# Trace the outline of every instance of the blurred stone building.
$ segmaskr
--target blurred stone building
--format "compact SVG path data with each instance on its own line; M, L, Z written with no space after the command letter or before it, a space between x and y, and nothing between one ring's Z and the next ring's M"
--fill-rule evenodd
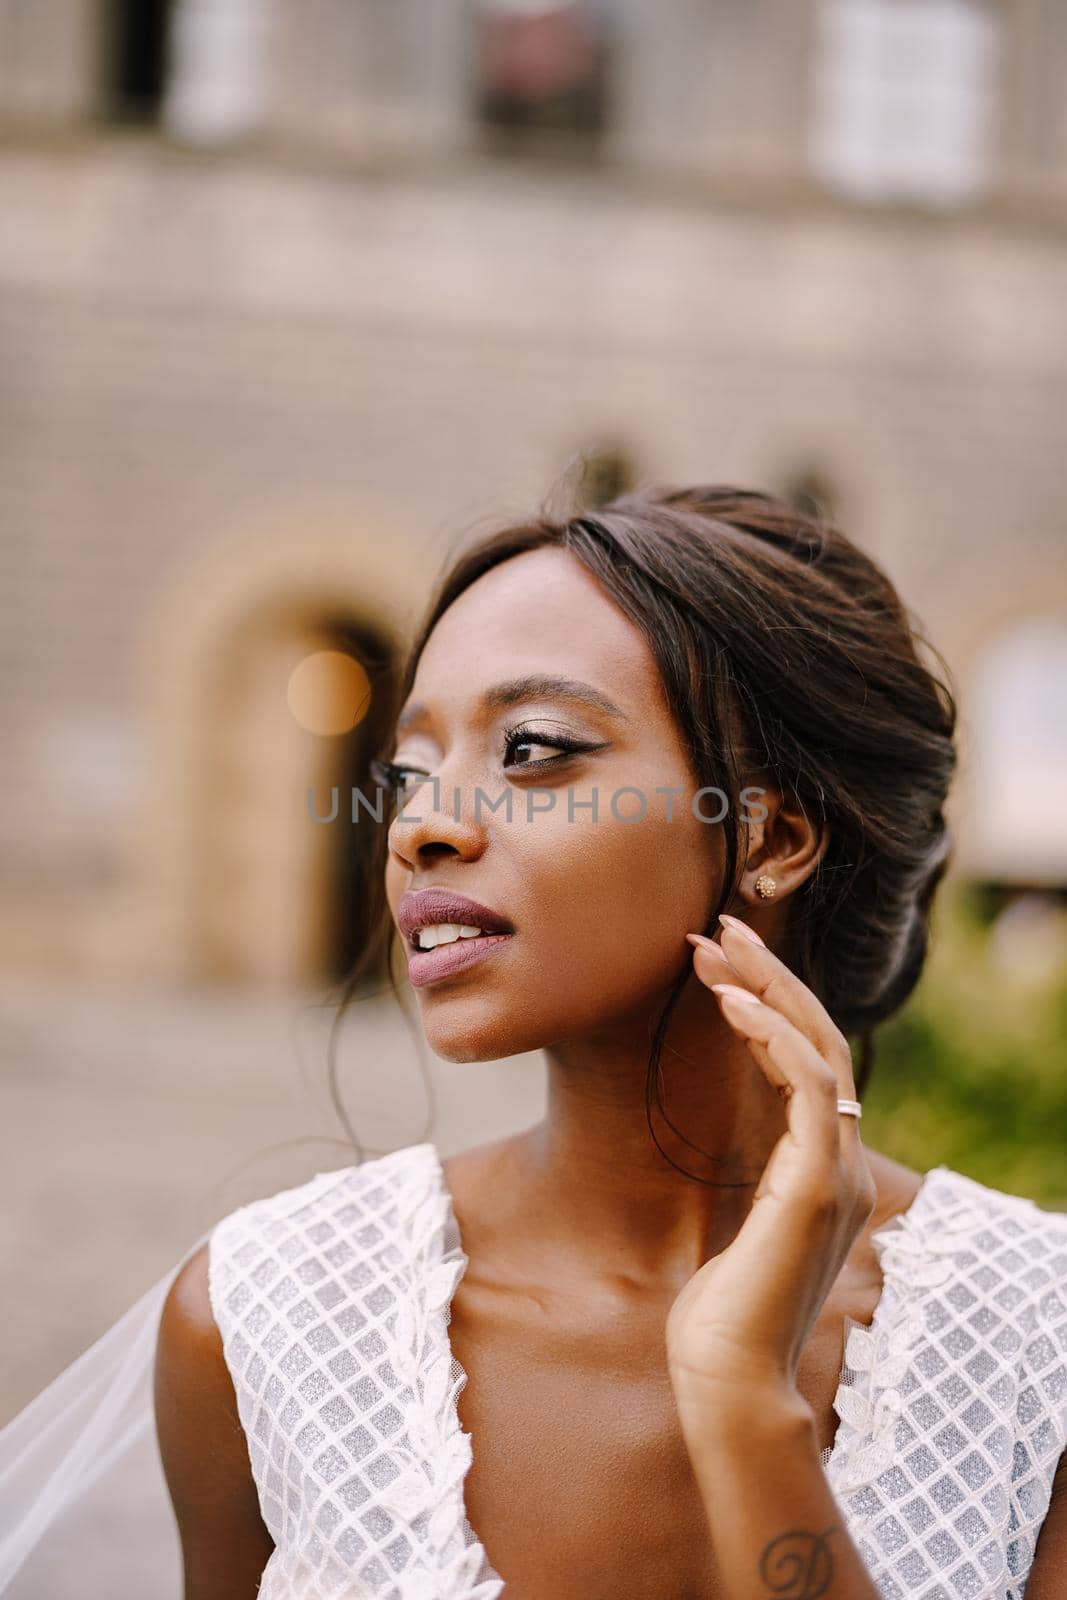
M1067 11L1060 0L658 0L0 0L0 491L4 781L0 793L0 960L22 970L287 983L343 968L353 939L351 864L309 824L305 794L360 769L361 735L327 740L303 730L285 708L288 673L313 649L389 658L458 537L532 508L584 458L591 499L631 480L743 481L825 504L889 569L960 681L964 702L959 868L985 881L1057 889L1067 883L1067 824L1049 798L1067 773L1067 493Z

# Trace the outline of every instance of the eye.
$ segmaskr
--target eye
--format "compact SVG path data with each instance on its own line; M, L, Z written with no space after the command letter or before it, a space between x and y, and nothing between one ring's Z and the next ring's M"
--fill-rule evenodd
M541 749L556 751L554 755L511 762L512 767L542 768L559 761L570 755L600 749L601 745L579 741L545 730L526 727L513 727L504 730L505 758L511 758L518 749ZM429 779L431 775L422 769L376 757L369 763L369 772L373 781L380 786L395 792L412 787L421 779ZM505 771L509 763L505 760Z
M411 787L414 781L420 778L428 778L429 774L417 769L380 758L373 758L369 765L369 772L372 779L379 786L394 791Z
M557 735L552 735L550 731L526 727L505 729L505 750L508 757L520 748L547 749L557 751L556 755L537 759L514 762L517 766L541 767L561 759L566 755L593 750L599 747Z

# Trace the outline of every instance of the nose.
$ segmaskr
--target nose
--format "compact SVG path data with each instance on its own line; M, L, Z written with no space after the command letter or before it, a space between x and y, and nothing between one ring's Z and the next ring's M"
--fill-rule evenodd
M389 827L387 834L389 854L396 863L412 871L453 855L462 860L477 860L486 847L486 835L483 823L474 819L459 787L449 788L443 784L426 781L414 788L405 796L402 791L398 794L397 813Z

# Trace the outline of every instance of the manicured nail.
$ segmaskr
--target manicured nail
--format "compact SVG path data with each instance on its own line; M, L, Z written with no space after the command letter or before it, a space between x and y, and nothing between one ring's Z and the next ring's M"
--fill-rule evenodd
M687 933L685 937L696 946L721 950L721 948L713 939L698 933Z
M709 986L716 992L727 997L754 1004L761 1004L759 997L744 989L734 985L720 983Z
M744 935L750 940L761 947L766 948L765 942L753 929L741 920L729 914L722 913L718 918L721 922L735 929Z

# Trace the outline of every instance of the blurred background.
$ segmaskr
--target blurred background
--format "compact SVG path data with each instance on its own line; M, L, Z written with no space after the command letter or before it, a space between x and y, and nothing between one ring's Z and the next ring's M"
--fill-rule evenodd
M590 505L639 480L737 482L824 507L887 568L960 684L962 773L950 808L958 844L920 994L884 1032L866 1105L865 1141L924 1171L940 1162L1053 1207L1067 1207L1067 713L1067 9L1057 0L215 0L0 0L0 518L3 783L0 787L0 1018L5 1344L0 1423L17 1410L231 1207L352 1159L325 1082L332 995L360 943L360 882L346 829L312 827L305 798L362 775L376 707L347 735L318 734L292 708L292 673L319 651L386 666L397 659L440 567L462 538L538 508L550 490ZM542 1113L540 1058L457 1067L430 1058L387 994L355 1003L337 1041L345 1103L369 1152L432 1138L444 1155L529 1124Z

